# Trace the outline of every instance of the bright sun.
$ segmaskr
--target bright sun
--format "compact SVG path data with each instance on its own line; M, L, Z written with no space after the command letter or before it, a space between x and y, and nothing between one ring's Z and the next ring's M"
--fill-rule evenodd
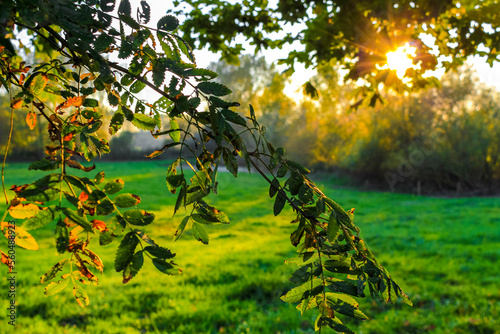
M396 50L391 52L388 52L386 56L387 58L387 64L390 70L396 70L396 73L399 79L403 78L408 68L414 68L413 62L412 58L416 56L416 48L406 43L404 46L400 47Z

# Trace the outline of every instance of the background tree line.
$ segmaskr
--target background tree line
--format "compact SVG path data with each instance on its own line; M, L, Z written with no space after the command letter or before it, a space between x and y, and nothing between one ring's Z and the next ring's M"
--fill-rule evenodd
M245 54L240 60L240 66L229 66L223 62L212 64L212 69L221 73L219 80L234 88L232 98L242 102L243 107L251 104L257 107L265 124L269 124L266 134L268 138L286 148L289 155L297 161L312 163L316 171L335 171L348 176L359 184L368 184L385 189L427 193L457 192L461 194L485 194L497 191L500 179L500 96L497 91L481 83L470 68L464 67L458 72L451 72L444 75L441 86L428 90L399 95L389 94L373 108L367 101L358 105L355 98L357 91L364 89L353 84L342 82L340 73L334 65L326 63L318 67L318 74L310 80L317 89L317 97L293 98L282 93L288 79L263 59Z
M230 98L241 102L241 108L245 108L251 103L260 114L263 124L268 124L266 135L268 139L285 148L292 159L312 165L315 171L336 172L351 179L359 185L368 185L384 189L422 193L490 194L497 191L500 179L500 97L498 92L480 83L471 69L464 68L457 73L447 73L442 79L441 87L401 96L394 94L387 95L383 104L379 103L374 107L365 104L355 105L356 86L342 81L335 65L323 64L318 69L318 74L310 80L317 89L317 97L290 97L283 92L288 79L263 57L242 55L239 66L228 65L223 61L211 64L211 69L220 74L218 81L233 88ZM17 118L26 118L25 112L14 113L14 126L10 162L43 157L43 149L48 140L42 128L47 124L40 118L35 131L30 131L25 122L16 122ZM110 140L111 154L102 156L103 160L130 160L143 159L154 150L154 140L130 129L124 128L119 136L112 139L105 130L100 130L100 137ZM5 93L0 96L0 150L4 151L10 123L9 97ZM163 155L162 159L168 159L171 155ZM108 123L111 114L106 112Z

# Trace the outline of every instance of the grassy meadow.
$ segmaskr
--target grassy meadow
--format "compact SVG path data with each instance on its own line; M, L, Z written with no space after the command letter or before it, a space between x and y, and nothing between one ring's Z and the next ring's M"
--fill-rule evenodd
M228 172L219 175L219 195L210 197L209 202L226 213L231 220L231 225L209 226L210 242L208 246L195 241L189 228L178 242L172 242L172 236L183 216L183 212L172 218L175 196L169 193L164 182L167 165L163 162L103 163L98 166L106 172L107 179L119 177L125 181L124 192L136 193L143 198L139 208L154 212L157 220L144 230L158 243L171 249L178 254L176 259L184 274L174 277L161 274L147 259L140 273L124 286L113 265L117 241L102 248L95 242L88 247L101 256L106 268L98 286L86 286L91 305L84 310L76 304L70 286L55 296L45 297L39 281L41 276L65 256L56 254L53 235L53 223L43 229L32 231L40 246L39 251L29 251L17 248L17 323L15 329L7 324L7 267L1 266L0 290L2 315L1 333L252 333L313 333L312 324L315 317L312 312L303 316L292 306L279 301L279 297L292 286L287 280L294 268L282 262L296 253L288 237L295 227L289 223L292 218L291 209L277 218L273 216L266 183L256 175L241 174L236 181ZM389 305L367 299L361 301L361 308L371 319L365 322L345 320L359 334L433 333L488 334L500 333L500 198L438 198L378 192L367 192L338 187L334 177L322 176L316 179L325 192L347 209L356 208L356 222L369 246L397 280L413 301L414 308L400 303ZM5 180L9 185L29 182L37 173L27 171L27 164L9 164ZM6 250L7 240L1 237L0 249ZM0 212L6 208L3 201Z

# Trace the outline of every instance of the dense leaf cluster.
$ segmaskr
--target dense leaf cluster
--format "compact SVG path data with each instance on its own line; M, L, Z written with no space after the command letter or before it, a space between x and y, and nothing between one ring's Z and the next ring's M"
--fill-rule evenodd
M246 38L257 50L282 48L291 45L281 61L292 72L296 63L301 63L308 67L336 60L348 70L345 79L356 81L361 78L365 80L365 87L359 94L371 98L374 105L379 97L379 84L399 91L434 86L436 82L423 74L427 71L436 69L439 55L449 56L442 64L448 70L458 68L470 54L485 56L490 65L499 60L500 48L500 4L496 1L469 0L465 1L362 0L358 1L323 0L298 1L294 0L233 2L225 0L189 0L173 2L177 7L171 12L179 14L189 8L189 13L180 28L186 41L191 44L222 52L222 58L236 64L243 48L240 43L231 43ZM405 44L409 43L417 49L413 62L420 68L407 70L404 82L390 69L381 69L387 62L386 54ZM423 36L434 38L435 50L426 41ZM283 27L293 27L283 32ZM478 50L479 45L485 46L482 50Z

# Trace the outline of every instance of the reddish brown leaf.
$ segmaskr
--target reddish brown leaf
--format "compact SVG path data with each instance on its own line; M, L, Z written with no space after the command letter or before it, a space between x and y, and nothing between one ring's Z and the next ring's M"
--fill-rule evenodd
M82 170L83 171L88 172L93 170L96 168L95 164L91 165L93 166L85 167L81 165L81 164L76 161L72 160L67 160L65 161L68 166L73 168Z
M101 232L103 232L107 230L106 223L100 220L92 220L91 223L93 228L99 230Z
M1 263L2 263L8 266L9 268L9 272L13 271L12 270L12 267L10 265L10 259L7 254L6 254L2 251L0 251L1 255Z
M87 256L91 261L91 265L93 265L99 272L103 273L104 266L102 261L98 255L92 251L88 249L85 249L79 254Z

